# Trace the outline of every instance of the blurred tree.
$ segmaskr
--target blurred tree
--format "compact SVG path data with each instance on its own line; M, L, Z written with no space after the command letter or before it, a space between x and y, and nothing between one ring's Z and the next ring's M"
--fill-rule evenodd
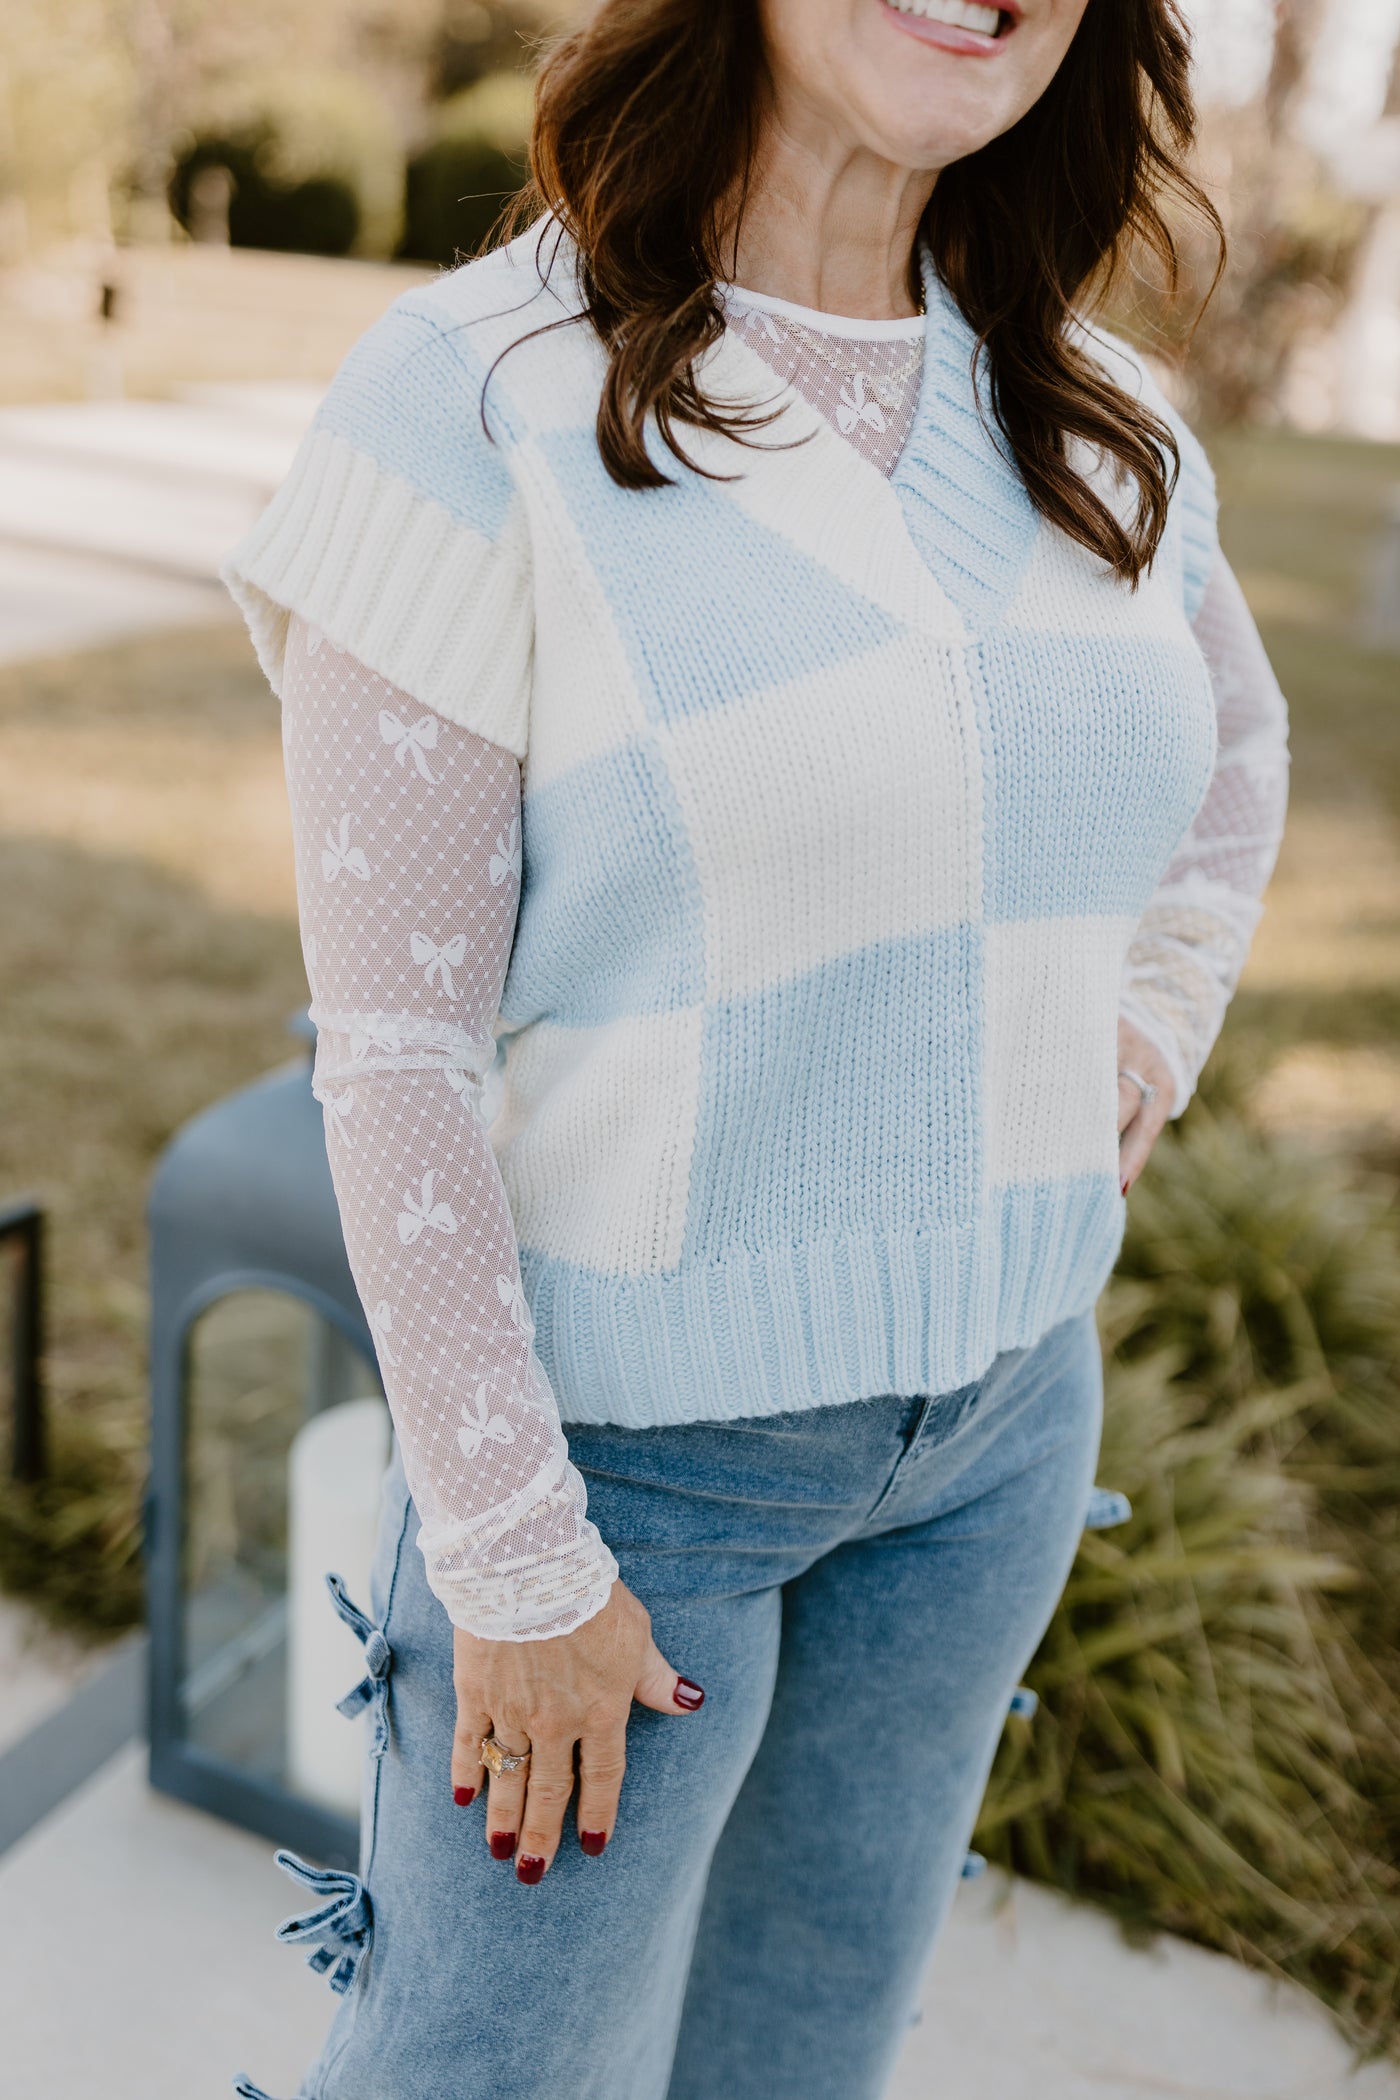
M293 90L297 84L354 79L361 95L372 96L402 144L420 134L435 87L448 0L237 0L95 0L4 0L0 7L0 243L12 251L21 220L33 246L94 231L83 219L103 187L112 194L118 232L134 238L155 237L169 231L168 191L175 164L210 117L253 72ZM364 200L362 240L386 246L383 198Z
M5 0L0 15L0 201L7 259L18 260L27 248L72 235L111 238L102 174L106 164L104 142L116 138L125 147L135 89L134 55L114 32L111 0L68 0L59 8L49 0Z
M527 0L446 0L434 42L430 88L434 100L446 100L486 77L518 70L530 64L533 53L550 25L550 11Z
M1375 206L1345 181L1336 158L1322 151L1316 119L1320 54L1330 54L1349 29L1331 0L1270 0L1261 17L1274 29L1261 84L1241 104L1219 80L1202 118L1197 167L1225 223L1229 249L1227 270L1197 323L1217 266L1216 240L1198 218L1179 209L1170 213L1182 252L1182 296L1174 301L1154 262L1141 256L1113 296L1112 311L1127 331L1154 347L1179 354L1189 348L1185 371L1192 412L1206 425L1278 416L1289 366L1300 343L1329 329L1345 305ZM1235 0L1254 19L1262 14L1254 0ZM1217 0L1217 13L1229 11L1228 0Z

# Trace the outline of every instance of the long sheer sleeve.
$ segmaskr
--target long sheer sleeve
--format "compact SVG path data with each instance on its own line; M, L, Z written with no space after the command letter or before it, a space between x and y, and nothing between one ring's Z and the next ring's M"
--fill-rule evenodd
M481 1080L495 1056L493 1027L514 933L521 871L520 768L512 754L426 709L293 619L282 688L284 752L294 832L299 910L317 1040L314 1078L350 1263L372 1330L414 1501L429 1581L455 1623L483 1637L527 1640L571 1631L605 1604L617 1567L585 1513L585 1487L569 1460L553 1395L533 1348L512 1222L480 1111Z
M1143 916L1129 950L1121 1012L1163 1051L1175 1079L1174 1115L1183 1112L1217 1036L1243 967L1278 851L1288 796L1287 708L1239 585L1223 556L1217 552L1193 626L1213 681L1220 740L1215 772L1200 809Z

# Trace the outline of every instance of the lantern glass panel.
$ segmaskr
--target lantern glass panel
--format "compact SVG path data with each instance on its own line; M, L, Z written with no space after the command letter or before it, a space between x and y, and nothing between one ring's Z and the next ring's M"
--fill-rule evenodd
M193 1745L224 1763L279 1786L287 1783L287 1694L289 1461L294 1438L310 1417L345 1400L381 1391L377 1368L306 1303L283 1292L257 1288L219 1299L198 1318L189 1335L186 1377L186 1466L182 1585L185 1735Z

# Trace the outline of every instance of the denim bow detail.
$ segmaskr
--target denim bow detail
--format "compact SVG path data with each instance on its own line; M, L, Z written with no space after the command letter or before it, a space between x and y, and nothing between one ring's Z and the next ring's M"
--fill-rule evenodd
M262 2088L256 2087L245 2075L241 2075L234 2080L233 2091L238 2100L272 2100L272 2096L268 2095Z
M280 1849L275 1855L276 1864L320 1899L310 1910L282 1921L274 1935L280 1943L305 1948L307 1964L316 1974L325 1974L332 1990L343 1995L352 1984L372 1939L372 1914L367 1893L359 1877L346 1871L312 1867L290 1852Z
M1095 1485L1090 1496L1084 1522L1085 1531L1099 1531L1127 1523L1132 1517L1132 1507L1127 1497L1118 1491Z
M349 1598L343 1579L337 1573L327 1573L325 1580L338 1616L364 1646L367 1674L337 1704L337 1710L347 1718L354 1719L368 1708L372 1711L372 1728L369 1755L376 1759L384 1757L389 1741L388 1704L388 1678L392 1663L392 1652L384 1635Z

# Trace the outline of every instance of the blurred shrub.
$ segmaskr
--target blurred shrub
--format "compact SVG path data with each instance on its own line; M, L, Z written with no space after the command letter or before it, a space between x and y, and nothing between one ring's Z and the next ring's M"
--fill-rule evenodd
M85 1422L61 1419L55 1423L48 1477L32 1486L0 1478L0 1590L29 1598L56 1623L84 1633L113 1634L139 1621L143 1612L140 1469L132 1453L111 1449Z
M269 179L265 171L272 134L265 130L232 138L202 138L179 160L172 185L171 206L179 222L197 238L221 237L207 230L215 215L208 178L212 171L227 175L226 236L233 246L338 256L349 253L360 230L359 202L353 187L341 178L325 176L287 185Z
M394 127L382 104L363 83L347 75L325 74L271 80L261 75L241 80L211 104L178 158L170 192L172 210L187 230L196 226L200 175L211 168L226 168L231 180L227 229L233 245L329 254L389 255L395 249L402 222L403 161Z
M504 207L528 177L528 140L533 90L524 75L506 73L489 76L443 103L437 112L432 140L408 163L405 191L405 223L400 253L407 258L450 265L462 255L475 254L488 245Z
M1130 1922L1170 1929L1304 1982L1332 2003L1358 2042L1395 2049L1400 2031L1393 1981L1400 1970L1400 1259L1392 1187L1262 1141L1229 1111L1198 1108L1164 1140L1135 1196L1122 1263L1102 1306L1109 1397L1100 1477L1133 1498L1131 1525L1084 1541L1066 1595L1030 1675L1043 1700L1035 1721L1010 1723L982 1817L982 1850L1023 1872L1112 1902Z

